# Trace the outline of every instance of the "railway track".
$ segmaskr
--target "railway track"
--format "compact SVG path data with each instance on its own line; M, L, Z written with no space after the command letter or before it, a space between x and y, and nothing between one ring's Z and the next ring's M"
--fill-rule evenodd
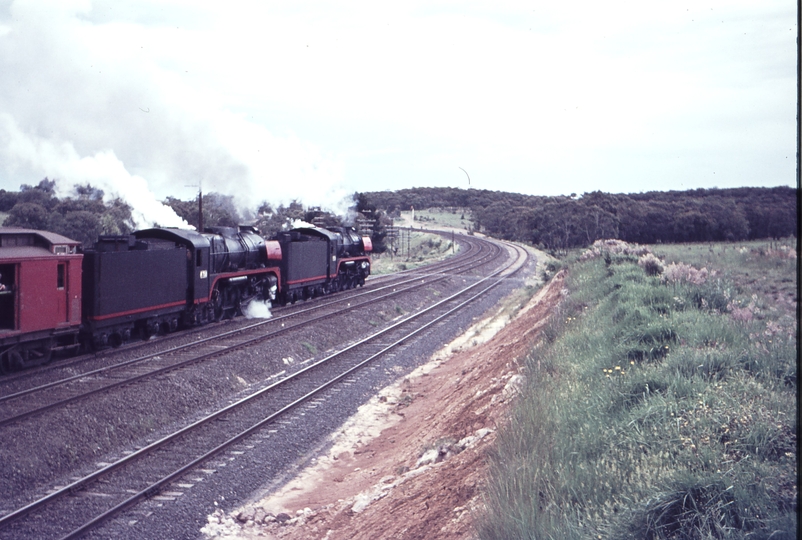
M102 521L151 496L178 480L188 471L201 465L258 430L267 429L289 411L301 404L320 398L321 393L336 391L336 385L379 357L401 346L413 337L425 331L498 285L502 279L517 270L515 262L487 277L472 283L450 296L334 353L290 373L278 373L273 381L237 401L96 470L0 518L0 538L38 537L71 538L79 536ZM53 530L43 537L42 524L53 524ZM525 254L520 248L515 248L519 265ZM76 497L92 504L81 504L77 511L74 504Z

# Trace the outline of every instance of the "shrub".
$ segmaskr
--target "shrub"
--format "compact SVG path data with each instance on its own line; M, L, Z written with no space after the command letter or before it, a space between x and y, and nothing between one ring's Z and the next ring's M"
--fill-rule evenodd
M651 253L649 253L642 256L638 259L638 265L643 268L647 275L651 276L655 276L661 274L664 269L662 263L656 256Z
M697 269L690 265L683 263L671 263L664 268L662 279L669 283L689 283L695 285L701 285L706 282L709 274L707 268Z

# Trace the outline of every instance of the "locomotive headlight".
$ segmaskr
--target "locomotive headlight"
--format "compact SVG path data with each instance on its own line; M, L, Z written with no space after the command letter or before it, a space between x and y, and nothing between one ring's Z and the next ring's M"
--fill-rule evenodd
M362 269L367 269L369 267L369 263L367 261L363 261L361 264Z

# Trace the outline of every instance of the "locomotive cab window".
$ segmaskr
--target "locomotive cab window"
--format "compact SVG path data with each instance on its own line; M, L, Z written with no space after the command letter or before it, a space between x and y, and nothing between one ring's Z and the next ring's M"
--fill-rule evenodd
M65 264L61 263L57 267L57 289L62 290L65 286Z

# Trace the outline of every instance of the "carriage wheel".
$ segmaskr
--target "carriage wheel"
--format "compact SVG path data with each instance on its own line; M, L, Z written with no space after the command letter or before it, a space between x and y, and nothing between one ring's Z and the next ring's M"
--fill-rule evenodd
M7 374L13 372L10 360L7 352L3 352L0 356L0 374Z
M42 344L40 349L31 351L39 357L36 360L36 364L41 365L49 363L52 359L52 353L53 341L52 338L42 343Z
M11 373L22 369L24 362L23 358L19 351L15 350L10 350L0 356L0 372L5 373Z

